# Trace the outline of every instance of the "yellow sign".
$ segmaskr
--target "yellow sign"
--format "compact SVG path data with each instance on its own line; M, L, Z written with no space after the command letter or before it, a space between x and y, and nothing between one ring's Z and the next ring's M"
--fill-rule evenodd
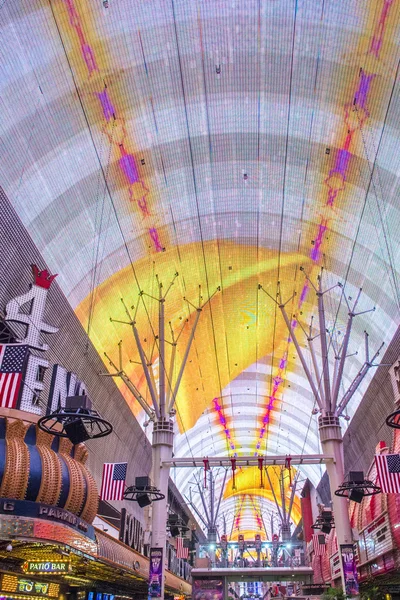
M35 581L27 578L21 578L8 574L3 574L1 578L1 587L2 595L5 595L4 592L15 593L38 596L45 596L51 598L57 598L59 595L59 591L60 587L59 584Z

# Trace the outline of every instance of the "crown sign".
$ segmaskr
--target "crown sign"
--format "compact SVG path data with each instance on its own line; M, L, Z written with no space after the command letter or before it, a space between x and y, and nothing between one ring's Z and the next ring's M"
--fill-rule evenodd
M45 289L49 289L52 282L57 276L57 274L52 275L46 270L40 271L36 264L31 265L34 278L34 284Z

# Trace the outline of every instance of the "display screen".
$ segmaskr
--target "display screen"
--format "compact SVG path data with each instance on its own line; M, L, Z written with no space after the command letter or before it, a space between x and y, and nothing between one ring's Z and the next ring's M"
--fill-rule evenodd
M18 0L0 0L6 34L0 68L3 87L1 184L16 214L46 263L110 374L122 371L151 405L148 379L157 385L163 372L168 403L177 397L169 407L176 416L175 457L320 454L317 406L294 341L296 335L318 388L322 390L321 364L328 364L333 379L350 312L362 287L338 398L339 403L366 361L364 330L369 333L370 359L382 342L389 343L397 329L400 303L400 230L398 124L396 77L399 53L398 3L393 0L346 1L300 0L193 1L61 0L49 3ZM271 540L274 497L282 498L277 475L262 483L256 467L216 478L215 495L224 487L221 508L233 538L253 539L256 532ZM372 368L360 383L342 415L343 430L351 420L375 372ZM120 377L114 377L125 400L142 425L148 416ZM158 318L160 289L165 294L166 357L160 360ZM175 482L183 496L188 496L194 473L177 468ZM314 464L301 466L302 475L317 486L326 467ZM129 322L134 322L152 372L146 376ZM319 276L325 291L325 324L318 319ZM291 519L294 531L300 519L300 505L296 498ZM314 370L308 339L312 337L319 369ZM327 357L320 343L320 329L329 336ZM190 342L188 359L180 379L180 369ZM200 497L193 498L197 509L204 514ZM295 468L286 478L287 489L295 476Z

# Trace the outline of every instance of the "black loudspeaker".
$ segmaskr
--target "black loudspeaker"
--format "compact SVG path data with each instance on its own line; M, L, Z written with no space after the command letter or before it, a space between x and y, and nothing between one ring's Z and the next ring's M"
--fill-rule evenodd
M91 437L87 430L84 422L79 418L78 418L64 424L64 429L70 441L75 445L83 442L87 440L91 439Z
M356 489L358 488L351 490L349 496L349 500L359 503L361 503L364 497L364 491L361 489Z
M333 515L332 511L328 510L323 510L321 514L321 517L323 521L329 522L333 520Z
M68 409L79 409L77 408L91 409L91 402L88 396L86 395L78 395L74 396L68 396L66 399L65 403L65 407Z
M170 529L170 532L172 537L176 537L179 536L180 531L178 527L174 526L173 525Z
M323 523L321 527L321 529L322 533L329 534L331 531L332 527L330 523Z
M151 500L147 494L143 493L144 494L137 494L136 500L137 500L139 507L143 508L151 504Z
M364 482L364 473L361 471L350 471L349 474L349 482L359 484Z
M168 522L170 525L174 525L178 523L179 517L177 514L170 514L168 518Z
M141 489L143 489L147 487L150 487L151 483L150 482L150 478L147 476L141 476L135 478L135 487L140 490Z

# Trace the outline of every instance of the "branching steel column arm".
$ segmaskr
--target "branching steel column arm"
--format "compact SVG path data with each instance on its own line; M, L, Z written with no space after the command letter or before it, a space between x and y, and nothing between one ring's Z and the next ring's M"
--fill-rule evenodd
M288 511L288 523L290 522L291 514L293 506L295 494L297 486L298 477L299 475L299 471L297 471L296 474L295 478L292 484L292 487L290 499Z
M324 384L325 406L325 410L330 411L332 410L331 395L328 352L326 332L326 325L324 303L322 288L322 276L319 277L319 289L317 293L318 303L318 309L320 329L320 337L322 361L322 373Z
M171 354L169 373L168 380L168 387L166 397L166 401L167 405L169 405L172 389L172 384L174 372L175 361L177 345L176 342L173 342Z
M198 486L198 488L202 503L205 513L208 524L212 524L211 523L211 521L210 517L206 504L204 497L204 494L199 483L196 478L197 488ZM208 525L209 528L210 525Z
M283 518L281 510L277 501L276 495L268 472L268 471L267 467L265 470L268 480L274 499L281 521L282 522L283 522Z
M279 306L288 329L303 367L305 373L308 380L316 401L320 409L322 410L323 406L316 386L313 379L312 375L308 367L301 349L285 309L285 305L279 303Z
M222 499L225 486L225 484L227 476L227 470L225 470L224 478L222 484L220 493L217 506L215 513L214 521L213 525L215 525L217 521L220 507L221 501Z
M198 510L194 503L191 501L186 497L188 504L191 507L202 522L207 529L208 527L208 525L206 521L203 516Z
M324 391L323 392L323 387L320 387L320 374L316 355L315 350L313 344L313 338L308 338L308 340L311 356L315 374L318 385L318 390L321 398L322 404L325 400Z
M159 396L157 388L156 381L154 373L153 363L147 363L148 365L150 377L153 385L153 389L154 389L157 400L159 399Z
M166 400L165 377L166 373L165 354L165 298L160 297L159 304L159 402L161 419L166 417ZM160 295L161 297L161 287L160 289Z
M263 514L260 509L260 516L263 524L264 530L266 537L267 541L268 539L268 534L265 523Z
M177 393L178 393L181 381L186 364L197 326L202 310L202 309L198 307L196 316L189 339L187 345L178 376L173 390L171 400L168 408L168 412L170 412L174 405L176 400Z
M335 378L333 383L332 402L332 409L334 413L337 405L340 387L341 382L343 375L344 367L347 354L348 347L354 315L355 314L351 312L349 315L345 334L343 342L341 351L341 355L338 369L337 374Z
M147 363L146 359L140 339L138 331L135 324L133 324L132 327L136 343L139 353L143 369L152 400L155 412L158 419L161 417L160 412L155 389L154 389Z
M282 509L283 519L282 523L286 525L286 501L284 485L284 477L283 470L281 470L279 481L280 486L281 500L281 505Z
M374 360L376 359L385 343L382 343L370 362L365 362L344 395L337 410L337 416L340 416L343 412L357 389L366 375L369 369L374 366L380 366L373 364Z
M210 521L212 526L214 526L214 501L215 483L213 475L212 469L209 470L210 480Z
M101 373L102 376L107 377L118 377L122 379L125 384L134 396L148 416L152 419L154 415L151 409L137 388L121 368L121 359L120 362L120 370L114 363L106 353L104 353L110 364L112 366L116 369L116 373Z
M136 387L123 372L120 377L139 403L142 408L150 418L154 418L154 414Z

